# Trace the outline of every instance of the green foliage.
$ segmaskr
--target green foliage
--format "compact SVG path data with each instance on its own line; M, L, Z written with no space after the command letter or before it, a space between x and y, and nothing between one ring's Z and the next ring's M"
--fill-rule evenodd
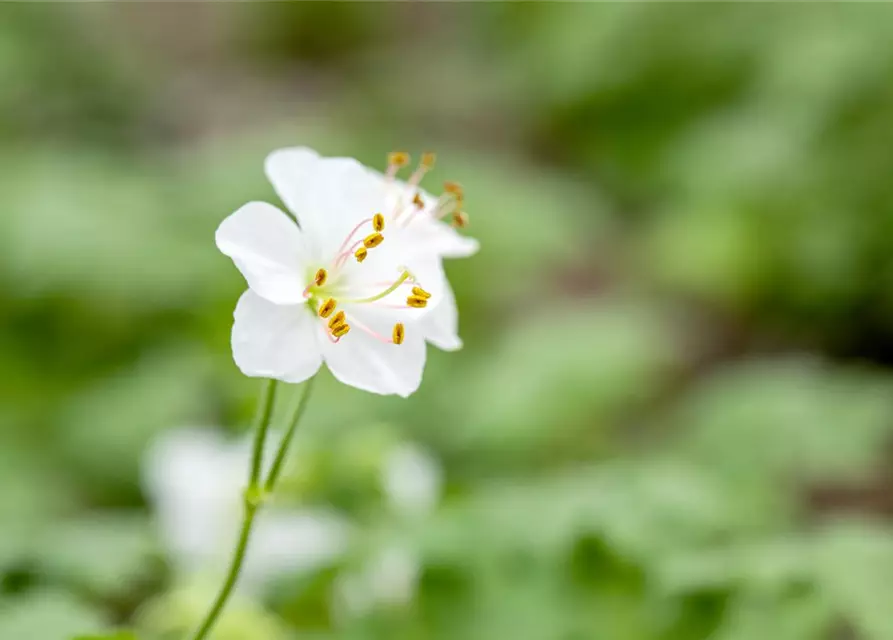
M5 638L17 638L23 640L68 640L72 633L100 631L106 627L102 613L96 608L85 603L71 594L56 590L36 590L31 594L2 603L0 607L0 635Z
M407 401L361 394L322 374L277 502L334 506L355 524L349 553L324 569L284 578L264 591L240 591L215 632L214 640L477 640L738 640L893 639L889 451L893 427L893 189L888 175L893 128L893 9L882 5L411 4L357 5L208 4L200 9L163 5L4 5L0 10L0 500L0 639L28 640L182 640L201 618L218 585L183 574L156 536L140 483L145 450L164 429L209 425L240 435L250 420L257 383L240 377L229 356L230 313L245 283L212 242L218 221L247 200L276 200L261 171L264 154L276 146L307 144L329 155L351 155L379 168L390 148L437 148L440 160L424 184L434 192L446 178L463 183L480 255L446 265L461 308L462 352L431 351L422 389ZM389 506L379 484L390 451L405 440L420 442L444 464L444 496L434 512L409 519ZM409 601L378 596L351 609L343 587L397 547L417 564ZM294 398L289 389L275 415L279 425Z

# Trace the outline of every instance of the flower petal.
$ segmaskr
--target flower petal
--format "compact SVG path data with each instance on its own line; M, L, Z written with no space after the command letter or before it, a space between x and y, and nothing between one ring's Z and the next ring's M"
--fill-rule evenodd
M272 205L261 202L250 202L223 220L216 233L216 243L221 252L231 257L253 291L276 304L293 304L303 301L304 279L309 256L302 234L294 222L284 213Z
M475 254L479 249L479 243L476 239L463 236L447 223L433 216L439 199L419 187L411 187L400 180L387 185L388 210L402 210L399 223L406 236L404 241L445 258L464 258ZM416 212L410 203L415 195L419 196L424 204L423 210Z
M434 220L420 222L423 227L423 232L434 252L445 258L462 258L469 257L477 253L480 247L479 241L474 238L464 236L448 225L442 222Z
M316 335L318 322L305 303L294 305L276 305L261 297L249 289L240 298L234 314L235 320L232 333L232 346L234 359L243 374L254 377L267 377L293 383L304 381L316 373L323 361Z
M406 326L404 342L398 345L383 341L367 333L361 328L361 324L387 339L391 338L393 314L370 308L366 305L344 305L351 331L336 344L331 343L321 328L319 333L324 359L334 376L341 382L369 392L385 395L396 394L406 398L417 389L421 381L426 356L424 336L414 323Z
M462 348L463 343L458 334L458 310L453 292L448 282L445 278L442 290L442 298L427 315L423 316L414 327L421 331L427 341L442 350L449 351L455 351Z
M380 175L351 158L326 158L305 147L278 149L267 157L265 164L266 173L280 198L295 215L303 229L314 238L314 245L319 244L320 254L317 258L333 257L353 227L362 220L384 210L386 203L385 183Z

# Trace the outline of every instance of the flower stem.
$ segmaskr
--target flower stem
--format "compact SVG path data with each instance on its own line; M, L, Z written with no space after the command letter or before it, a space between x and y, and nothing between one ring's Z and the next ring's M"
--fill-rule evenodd
M306 409L315 377L315 376L306 381L301 397L293 412L286 432L283 437L268 474L264 487L264 492L268 494L272 493L279 478L286 455L298 425Z
M272 380L265 381L254 426L255 433L249 482L244 495L245 511L240 533L227 576L212 606L198 631L193 635L193 640L204 640L216 623L234 588L242 568L256 514L268 494L272 493L281 470L290 442L306 406L312 386L313 377L305 385L299 402L292 415L288 429L280 444L268 477L262 488L260 484L264 450L278 383Z
M277 382L268 378L264 384L258 409L253 428L255 435L253 443L252 462L249 480L249 489L258 486L261 473L265 443L277 389Z
M200 628L194 636L194 640L201 640L205 638L215 624L225 605L237 581L247 549L248 543L256 512L259 504L246 499L245 504L245 513L239 538L227 577L213 605Z

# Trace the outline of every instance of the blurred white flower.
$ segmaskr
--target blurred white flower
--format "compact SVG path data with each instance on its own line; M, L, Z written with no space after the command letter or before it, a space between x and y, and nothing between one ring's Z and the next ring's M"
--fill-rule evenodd
M462 345L456 334L458 317L453 296L442 268L442 257L468 255L477 250L477 242L463 238L440 219L461 206L461 191L454 187L436 201L416 185L434 158L428 156L406 184L394 177L402 162L396 155L384 176L348 158L323 158L305 147L277 150L266 159L266 173L281 199L297 218L299 224L273 205L251 201L224 220L215 234L219 250L231 257L250 285L236 307L232 343L235 362L246 375L300 382L315 374L324 361L339 381L375 393L407 396L418 388L425 365L425 340L451 350Z
M350 617L362 616L378 606L401 606L409 604L415 596L422 569L422 559L410 545L396 539L390 541L357 570L342 574L335 585L335 614ZM410 442L396 444L386 457L381 472L381 485L390 510L400 519L419 519L433 512L441 498L443 478L441 466L433 455L420 446Z
M387 456L382 469L381 483L387 500L394 511L402 515L413 516L424 515L432 511L440 500L442 483L442 470L436 459L424 449L409 442L396 445Z
M381 550L360 571L342 575L336 585L335 614L347 617L357 617L365 615L378 606L405 606L414 598L421 570L421 563L417 555L406 547L394 545Z
M175 569L186 579L209 573L221 573L226 570L242 517L242 491L251 453L248 441L228 442L213 430L183 429L165 433L149 448L143 467L143 486L153 508L162 539L172 558ZM333 511L321 509L284 509L272 505L258 513L239 585L246 590L256 590L278 576L311 570L327 564L340 556L346 548L350 529L347 520ZM271 437L270 446L275 446L276 437Z

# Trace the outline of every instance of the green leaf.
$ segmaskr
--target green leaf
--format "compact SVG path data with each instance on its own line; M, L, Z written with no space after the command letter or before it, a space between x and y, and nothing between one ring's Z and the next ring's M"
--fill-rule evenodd
M553 311L541 317L532 317L518 327L507 329L482 365L465 382L466 390L458 395L464 398L467 413L442 436L454 439L455 446L481 454L499 451L500 455L547 456L551 447L563 447L577 455L588 446L603 447L606 429L613 421L653 398L668 379L675 354L673 321L664 310L633 300L609 298L593 304L573 304L559 300L553 303L561 311L561 321L557 325Z
M72 633L101 631L107 627L102 615L97 611L68 594L56 591L38 591L23 597L4 601L0 608L0 637L18 640L64 640L70 638Z
M37 536L35 541L39 548L35 560L44 571L67 581L84 585L99 593L119 593L126 585L147 572L152 565L149 561L157 550L150 521L141 514L128 515L120 511L113 514L98 514L76 520L59 523L44 535Z
M774 488L767 496L776 490L778 480L846 479L859 478L883 459L884 446L893 428L892 381L885 377L857 370L839 369L817 361L781 359L767 360L732 365L713 375L682 400L675 421L685 432L681 446L684 453L730 477L738 478L740 486L762 487L766 482Z

